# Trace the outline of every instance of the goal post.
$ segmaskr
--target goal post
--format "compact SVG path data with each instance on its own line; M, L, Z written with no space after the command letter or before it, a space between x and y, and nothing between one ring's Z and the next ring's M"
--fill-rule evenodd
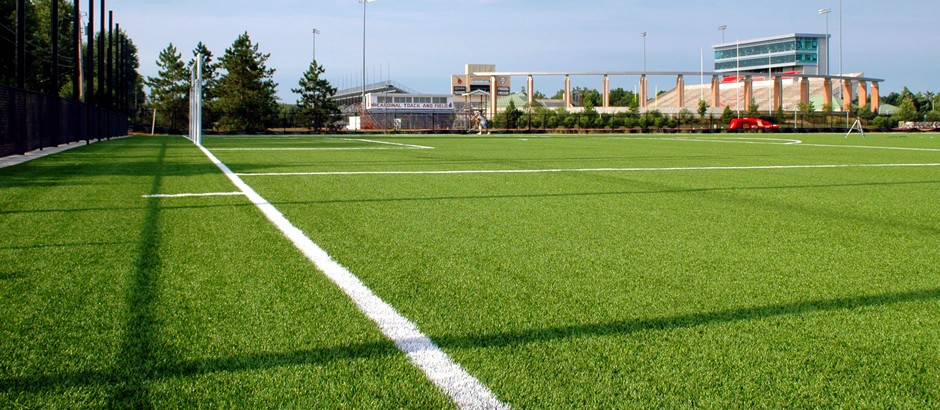
M202 75L202 58L201 54L196 54L195 63L191 69L190 88L190 94L189 98L190 106L189 115L190 119L189 126L189 130L187 138L197 145L201 145L202 129L202 100L203 96L202 89L203 82Z

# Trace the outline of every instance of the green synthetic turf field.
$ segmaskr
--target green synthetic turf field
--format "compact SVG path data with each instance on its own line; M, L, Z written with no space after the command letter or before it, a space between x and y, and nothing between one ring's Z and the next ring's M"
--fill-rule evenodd
M419 328L504 403L515 408L804 408L940 408L940 135L751 135L441 136L286 137L266 136L205 137L205 146L304 233ZM453 405L408 359L243 196L143 197L150 194L230 193L238 190L196 146L181 137L135 137L82 147L0 171L0 407L151 407L446 408Z

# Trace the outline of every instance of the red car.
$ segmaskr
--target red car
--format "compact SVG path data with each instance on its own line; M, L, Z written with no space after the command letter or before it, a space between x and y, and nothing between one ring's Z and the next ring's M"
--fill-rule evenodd
M752 129L759 130L770 130L772 131L780 129L779 125L774 124L768 121L757 118L735 118L731 120L728 130L748 130Z

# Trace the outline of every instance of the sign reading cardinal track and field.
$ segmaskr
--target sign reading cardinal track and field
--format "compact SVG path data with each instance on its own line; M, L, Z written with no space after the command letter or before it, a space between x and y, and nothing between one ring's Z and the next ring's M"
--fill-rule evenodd
M447 95L400 94L368 94L366 99L367 103L366 110L378 110L382 109L397 110L420 111L437 111L446 110L450 111L454 110L453 96Z

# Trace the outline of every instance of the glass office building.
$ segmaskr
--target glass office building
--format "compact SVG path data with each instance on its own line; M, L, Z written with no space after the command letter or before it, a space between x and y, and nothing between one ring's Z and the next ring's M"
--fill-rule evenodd
M758 73L771 71L775 73L798 73L816 75L829 75L828 65L829 45L828 36L824 34L805 34L798 33L793 34L714 45L715 71L723 73L747 72Z

